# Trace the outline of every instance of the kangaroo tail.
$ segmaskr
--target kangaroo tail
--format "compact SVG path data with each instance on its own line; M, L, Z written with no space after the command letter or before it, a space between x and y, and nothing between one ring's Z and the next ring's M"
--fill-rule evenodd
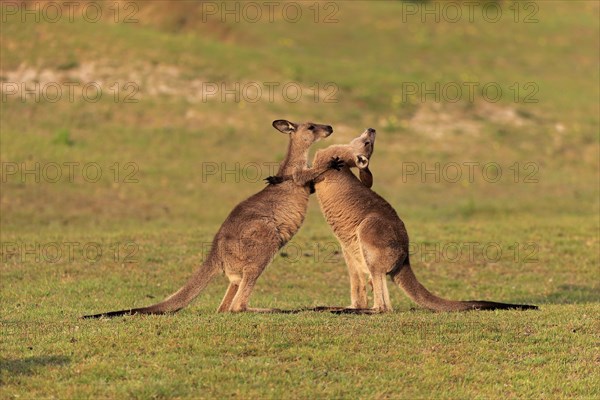
M161 314L174 313L187 306L207 285L220 270L219 265L211 251L209 256L202 266L196 270L183 287L173 294L161 302L147 307L128 309L83 316L84 319L90 318L113 317L138 314Z
M411 268L408 255L404 262L390 272L393 281L405 291L409 297L419 305L434 311L456 311L479 310L511 309L526 310L539 308L534 305L511 304L488 301L459 301L447 300L436 296L430 292L418 281Z

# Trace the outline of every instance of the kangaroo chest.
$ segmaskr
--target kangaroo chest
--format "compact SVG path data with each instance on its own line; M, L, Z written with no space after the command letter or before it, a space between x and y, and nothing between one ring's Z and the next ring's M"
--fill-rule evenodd
M329 183L325 182L322 184L318 184L316 188L317 196L324 216L327 221L340 241L347 243L355 241L357 228L365 217L367 210L357 197L352 193L351 186L335 183Z
M309 194L305 188L298 188L287 195L284 195L277 199L272 209L273 221L274 228L283 243L289 241L297 232L303 223L307 211Z

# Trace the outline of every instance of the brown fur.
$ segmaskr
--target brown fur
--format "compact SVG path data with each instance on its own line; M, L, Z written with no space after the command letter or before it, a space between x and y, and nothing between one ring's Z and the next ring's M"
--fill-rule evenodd
M315 155L313 166L314 170L301 171L287 178L301 185L313 180L322 211L342 246L344 257L349 271L351 284L351 309L365 310L368 306L365 275L373 287L374 303L369 312L386 312L392 310L386 282L386 274L390 275L393 281L404 290L411 299L421 306L437 311L455 311L479 309L537 309L537 306L499 303L487 301L455 301L443 299L434 295L421 285L413 273L409 260L409 238L404 224L393 208L386 200L370 189L373 183L372 175L368 168L370 158L374 150L375 130L369 129L346 145L335 145L319 151ZM346 164L340 171L324 170L324 166L328 164L332 158L339 158ZM359 168L360 181L351 171L351 167Z
M303 222L307 210L310 188L296 185L292 182L285 182L279 185L270 185L239 204L233 209L218 231L213 240L211 249L203 265L195 271L182 288L163 301L152 306L91 315L85 317L109 317L130 314L160 314L176 312L189 304L218 272L224 271L230 282L228 289L218 309L219 312L230 311L271 311L248 308L249 297L258 278L280 248L286 244L299 229ZM333 131L332 126L312 123L297 124L283 120L277 120L272 123L276 129L289 136L289 144L286 159L281 163L277 176L299 173L307 168L308 150L313 143L330 135Z

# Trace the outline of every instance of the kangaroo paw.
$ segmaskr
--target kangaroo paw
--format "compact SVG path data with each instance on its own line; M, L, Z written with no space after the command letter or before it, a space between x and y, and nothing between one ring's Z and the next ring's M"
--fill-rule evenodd
M338 157L333 157L329 162L327 166L330 169L334 169L338 171L345 165L344 161Z
M279 176L270 176L264 179L268 185L269 184L276 185L281 183L284 181L283 177Z

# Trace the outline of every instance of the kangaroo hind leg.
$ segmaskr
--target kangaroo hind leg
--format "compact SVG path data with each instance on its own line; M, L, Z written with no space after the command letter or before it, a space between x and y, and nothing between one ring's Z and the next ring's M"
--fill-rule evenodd
M392 311L392 307L389 295L386 278L387 273L392 269L401 252L393 227L384 220L376 217L368 217L359 225L358 232L360 247L366 266L371 275L374 301L373 307L373 311L384 312Z
M259 277L271 261L279 248L279 240L273 227L263 223L256 223L243 226L237 237L225 244L226 264L225 270L232 283L239 282L237 290L230 285L222 304L223 312L227 306L227 311L237 312L250 311L270 311L268 310L254 310L248 309L249 298Z
M346 262L349 273L351 294L351 306L348 308L357 309L364 309L368 307L368 301L366 289L365 274L362 262L362 257L360 254L360 250L357 246L355 249L349 249L344 247L343 252L344 258Z
M239 281L231 281L228 287L224 297L220 305L217 310L217 312L224 312L229 311L234 298L238 291L239 287Z
M229 311L236 312L259 312L267 313L281 311L273 308L249 308L248 305L250 296L257 281L260 274L252 274L245 274L240 282L238 290L234 297L229 308Z

